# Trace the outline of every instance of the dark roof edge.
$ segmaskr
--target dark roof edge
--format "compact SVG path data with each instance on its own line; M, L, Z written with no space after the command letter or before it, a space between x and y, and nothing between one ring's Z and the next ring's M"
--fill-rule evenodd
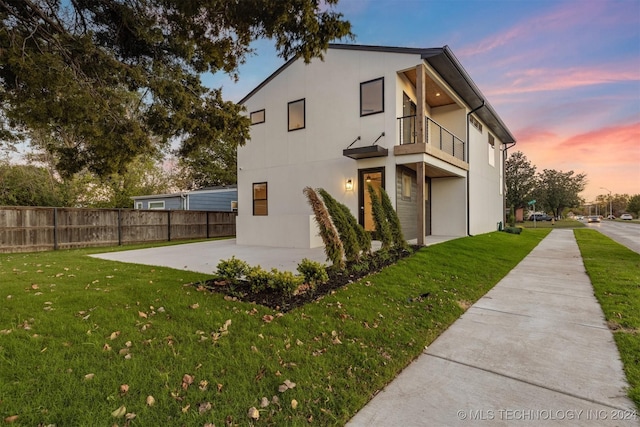
M268 77L238 102L239 105L243 104L257 92L282 72L290 65L299 58L296 56L289 60Z
M506 125L492 106L476 85L464 68L448 46L445 46L442 50L442 52L450 61L467 83L478 98L476 99L477 103L475 105L470 102L473 100L465 100L471 109L478 107L484 103L484 108L486 108L501 127L508 139L503 138L503 143L512 143L517 141ZM429 62L427 57L424 54L422 58ZM437 49L431 49L435 51Z

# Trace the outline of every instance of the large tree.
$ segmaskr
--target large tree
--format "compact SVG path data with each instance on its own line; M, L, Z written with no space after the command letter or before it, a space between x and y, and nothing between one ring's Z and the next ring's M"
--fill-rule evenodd
M122 171L135 157L151 154L170 140L180 140L180 153L185 156L204 148L226 143L233 147L243 144L248 136L248 119L242 115L240 106L223 100L221 90L204 88L199 77L204 72L225 72L237 77L237 68L251 52L250 43L259 38L273 39L280 55L286 59L300 55L306 62L321 56L331 40L351 36L349 23L331 9L338 0L51 0L0 0L0 137L6 142L38 131L51 136L51 144L46 147L56 158L58 171L67 176L85 170L103 177Z
M512 206L516 208L520 208L526 206L527 202L531 200L537 182L536 173L536 169L521 151L517 151L512 153L505 163L505 172L506 198L507 206Z
M564 208L577 207L583 205L583 200L579 197L579 193L583 191L586 185L586 174L574 174L574 171L565 172L545 169L539 176L538 181L538 187L534 193L539 206L542 206L554 212L554 216L559 217Z

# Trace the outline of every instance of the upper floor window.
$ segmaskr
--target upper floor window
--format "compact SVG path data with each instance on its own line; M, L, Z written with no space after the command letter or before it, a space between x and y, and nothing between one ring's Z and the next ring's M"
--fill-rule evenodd
M491 166L495 166L495 140L494 136L490 133L488 133L488 155L489 163Z
M264 216L268 215L267 182L261 183L253 183L253 216Z
M472 125L482 133L483 127L481 123L473 116L470 116L470 121Z
M252 125L258 124L266 122L265 121L265 109L260 110L256 111L250 113L251 126Z
M291 131L305 128L305 99L299 99L301 100L293 101L288 103L288 130Z
M360 86L360 115L364 116L384 112L384 77L361 83Z

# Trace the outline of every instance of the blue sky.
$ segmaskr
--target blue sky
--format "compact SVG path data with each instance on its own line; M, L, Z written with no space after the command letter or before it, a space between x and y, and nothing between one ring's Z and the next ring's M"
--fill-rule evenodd
M538 170L549 169L586 173L589 182L582 196L590 202L599 194L609 194L602 186L614 193L640 194L640 0L573 0L569 1L473 0L422 1L417 0L341 0L337 8L352 25L356 44L417 47L439 47L448 45L518 140L515 150L521 150ZM277 55L270 40L255 42L256 55L249 57L239 71L239 80L236 84L222 74L205 79L205 83L214 87L222 86L225 99L238 101L285 62Z

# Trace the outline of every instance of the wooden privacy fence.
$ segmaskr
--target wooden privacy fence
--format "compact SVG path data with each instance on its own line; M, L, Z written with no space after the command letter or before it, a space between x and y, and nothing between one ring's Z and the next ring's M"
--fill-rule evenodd
M236 231L236 212L228 212L165 210L99 209L31 207L0 207L0 253L39 251L98 246L109 246L138 243L234 236Z

